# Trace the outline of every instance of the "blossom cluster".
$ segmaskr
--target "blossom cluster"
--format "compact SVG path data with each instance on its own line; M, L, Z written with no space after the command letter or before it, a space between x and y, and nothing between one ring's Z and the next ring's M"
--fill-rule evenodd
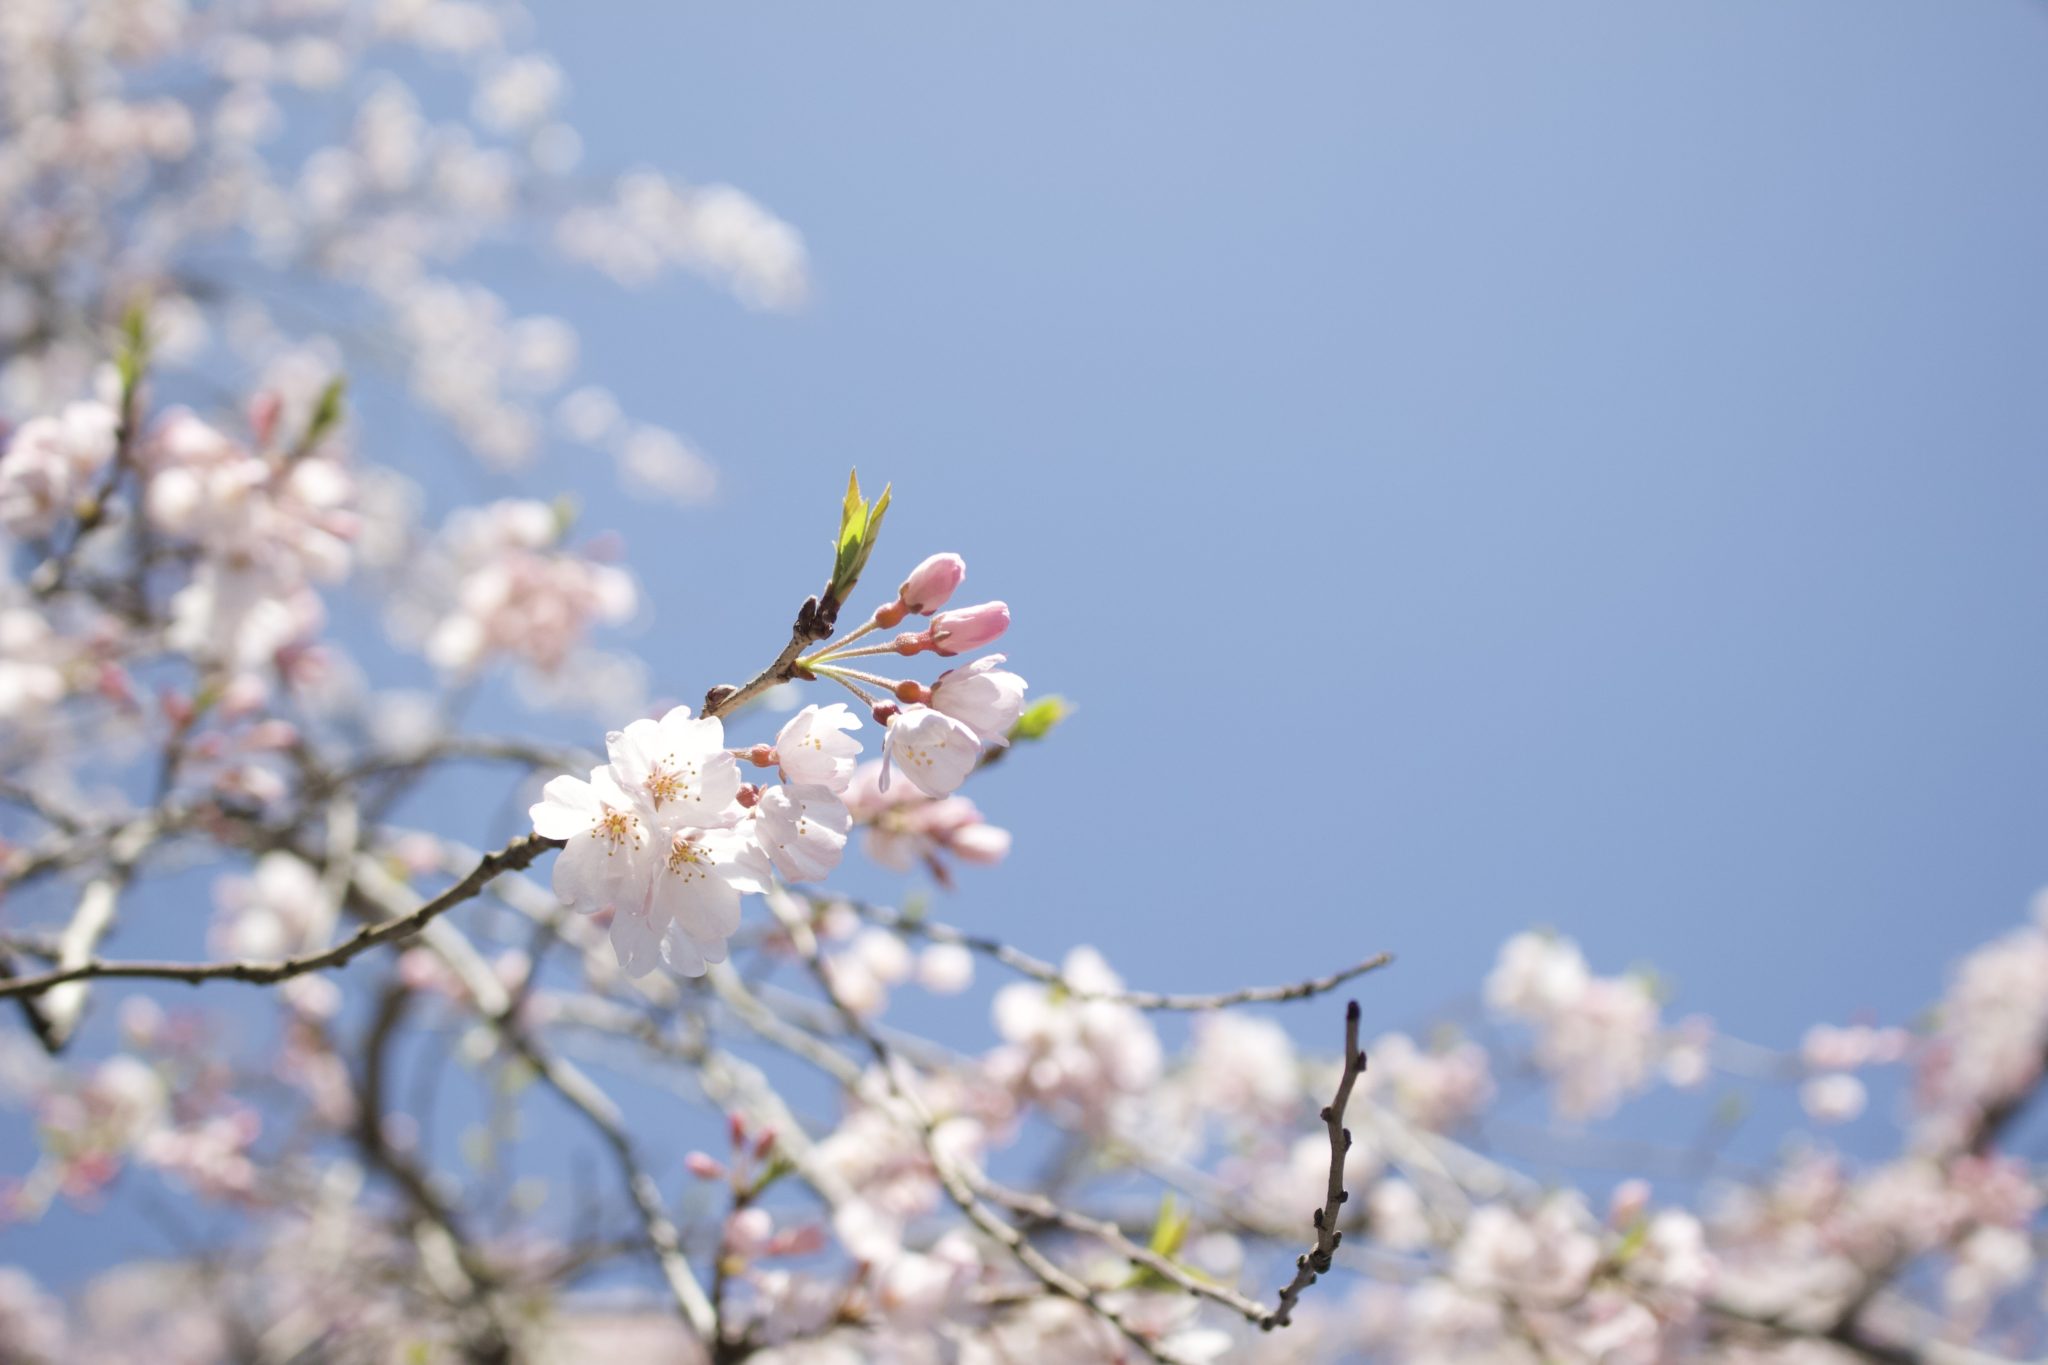
M606 919L620 964L630 977L643 975L659 961L689 977L727 959L727 941L739 928L741 896L769 892L777 877L792 883L822 881L840 864L859 808L887 862L944 850L991 862L1007 850L1007 836L981 824L971 804L953 794L989 748L1004 746L1023 711L1027 684L992 654L941 674L931 686L876 677L844 662L876 652L854 644L881 624L914 613L932 618L923 633L905 632L888 652L957 654L992 643L1008 625L1008 608L999 602L952 612L940 610L966 576L960 556L941 553L923 561L868 623L796 665L807 675L841 682L861 701L884 731L881 765L865 782L859 769L861 720L842 702L806 705L780 727L772 743L729 748L722 718L678 707L608 734L607 759L584 779L565 774L552 780L530 812L536 834L565 843L554 869L554 890L573 909ZM888 799L892 776L899 770L922 799ZM741 758L781 779L770 785L744 782ZM878 701L866 686L882 686L905 703Z

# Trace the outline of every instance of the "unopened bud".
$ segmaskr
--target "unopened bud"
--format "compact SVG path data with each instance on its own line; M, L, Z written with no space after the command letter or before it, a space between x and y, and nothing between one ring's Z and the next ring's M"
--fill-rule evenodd
M109 663L102 665L97 674L95 684L97 692L103 699L125 707L132 707L137 703L129 676L119 667Z
M724 1180L728 1173L726 1166L715 1158L702 1151L692 1151L684 1158L684 1165L691 1175L704 1180Z
M247 420L257 448L267 447L274 436L283 405L281 396L275 390L264 390L250 400L247 412Z
M730 1145L736 1149L746 1142L749 1128L743 1115L735 1111L728 1114L728 1132Z
M758 1160L765 1160L773 1150L776 1140L776 1132L772 1127L763 1129L756 1140L754 1148L754 1157Z
M819 1224L806 1224L795 1228L778 1231L768 1245L766 1254L772 1256L788 1256L809 1255L823 1249L825 1242L824 1230Z
M1011 621L1006 603L998 601L941 613L933 618L928 634L933 649L942 656L950 656L985 647L1002 637Z
M915 568L899 589L899 601L908 611L921 615L931 615L939 610L964 581L966 571L964 561L958 554L944 553L930 556Z
M1648 1208L1651 1198L1651 1188L1647 1182L1637 1177L1624 1181L1616 1187L1611 1197L1608 1214L1610 1226L1622 1230L1628 1229L1641 1219Z
M159 694L159 708L164 717L174 725L181 726L190 725L196 714L196 709L190 698L179 692L164 688Z

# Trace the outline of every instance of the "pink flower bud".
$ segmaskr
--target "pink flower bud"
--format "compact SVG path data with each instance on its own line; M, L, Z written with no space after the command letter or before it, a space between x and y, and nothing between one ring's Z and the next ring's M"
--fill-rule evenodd
M921 615L930 615L939 610L964 581L966 571L964 561L958 554L944 553L930 556L915 568L899 589L899 600L910 612Z
M702 1151L692 1151L684 1159L685 1167L691 1175L703 1180L724 1180L727 1175L727 1167L715 1158Z
M813 1254L823 1249L825 1242L824 1230L819 1224L806 1224L797 1227L778 1231L770 1241L766 1251L767 1256L799 1256Z
M1611 1196L1608 1219L1611 1226L1622 1231L1630 1228L1643 1217L1650 1203L1651 1191L1649 1184L1644 1180L1633 1178L1624 1181L1616 1187Z
M1001 637L1010 623L1009 609L1005 603L998 601L941 613L933 618L928 634L934 651L942 656L951 656L988 646Z
M137 703L129 676L120 668L112 664L102 664L96 679L96 691L106 700L125 707L134 707Z
M174 725L183 726L191 724L196 715L196 708L190 698L183 693L167 688L160 690L158 698L159 708L164 718Z
M247 419L256 444L259 448L268 446L274 436L283 406L281 395L274 391L266 390L255 395L248 404Z

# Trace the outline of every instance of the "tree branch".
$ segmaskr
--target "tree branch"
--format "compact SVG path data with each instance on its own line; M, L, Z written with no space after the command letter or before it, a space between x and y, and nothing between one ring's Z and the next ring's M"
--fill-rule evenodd
M879 906L855 904L856 913L884 927L934 942L961 946L983 954L1028 977L1063 990L1076 1001L1101 1000L1143 1010L1199 1012L1255 1003L1277 1003L1310 998L1330 991L1358 977L1391 964L1393 954L1382 952L1333 974L1278 986L1250 987L1212 994L1090 990L1070 984L1057 967L997 939L968 933L953 926Z
M1331 1268L1332 1258L1344 1235L1337 1226L1343 1206L1350 1196L1344 1185L1344 1167L1353 1139L1343 1121L1354 1084L1366 1068L1367 1058L1359 1046L1360 1008L1355 1000L1346 1006L1344 1063L1334 1100L1320 1112L1329 1134L1330 1158L1325 1202L1311 1215L1316 1235L1311 1249L1297 1259L1295 1275L1281 1291L1277 1308L1259 1325L1266 1330L1290 1324L1292 1311L1302 1292Z
M225 979L267 985L315 971L341 966L375 946L411 937L444 912L472 898L499 874L527 867L546 850L560 847L561 842L529 834L516 837L501 849L484 856L466 877L410 912L366 926L350 937L325 949L278 960L193 963L89 960L75 961L51 971L0 981L0 998L35 995L89 979L161 979L192 983Z

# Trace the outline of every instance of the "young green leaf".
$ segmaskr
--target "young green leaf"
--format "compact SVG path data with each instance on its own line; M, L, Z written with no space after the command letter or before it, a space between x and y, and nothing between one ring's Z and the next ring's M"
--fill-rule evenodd
M1026 708L1014 724L1009 736L1012 741L1030 741L1043 739L1074 710L1073 705L1061 696L1051 695L1039 699Z
M850 474L835 550L835 562L828 595L833 604L843 604L851 594L872 553L883 518L891 502L892 486L886 486L882 494L871 504L862 497L856 471Z

